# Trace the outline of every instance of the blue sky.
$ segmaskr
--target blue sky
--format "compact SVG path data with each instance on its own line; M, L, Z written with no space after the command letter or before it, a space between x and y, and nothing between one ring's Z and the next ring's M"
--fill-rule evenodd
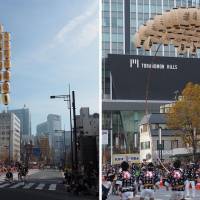
M75 90L76 94L77 113L78 115L80 107L90 107L91 113L98 112L99 77L98 60L98 0L41 0L0 0L0 22L4 27L4 31L11 32L11 60L12 64L11 73L11 102L8 109L16 109L21 108L25 105L30 108L32 120L32 131L34 135L36 131L36 125L45 121L48 114L61 114L64 128L69 129L69 111L67 108L67 103L60 99L51 100L48 96L53 95L68 94L68 84L71 83L71 90ZM3 105L0 110L4 109Z

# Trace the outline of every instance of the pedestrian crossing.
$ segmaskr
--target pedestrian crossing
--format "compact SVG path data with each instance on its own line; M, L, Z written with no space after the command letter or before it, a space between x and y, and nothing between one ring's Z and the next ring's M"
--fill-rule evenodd
M57 184L41 183L27 182L29 183L19 182L14 182L10 183L6 182L1 182L0 185L0 189L8 188L9 189L22 189L29 190L27 189L41 190L45 190L54 191L58 189Z
M26 178L29 178L30 176L39 172L39 169L30 169ZM15 181L16 180L17 182L18 178L18 172L14 172L13 175L13 180ZM3 174L1 174L0 177L0 183L5 181L5 173Z

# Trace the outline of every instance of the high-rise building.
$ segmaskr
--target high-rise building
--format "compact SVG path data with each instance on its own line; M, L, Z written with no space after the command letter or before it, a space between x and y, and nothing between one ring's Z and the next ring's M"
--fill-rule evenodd
M18 117L13 113L0 113L0 160L6 161L7 160L19 161L20 159L20 121Z
M138 152L139 148L139 123L145 113L146 102L145 99L138 100L132 99L113 99L112 88L117 86L117 82L113 82L112 77L107 60L109 54L118 54L150 56L154 56L159 45L154 45L149 52L144 51L143 48L137 50L134 43L134 36L140 26L156 15L161 14L167 10L177 7L189 7L193 6L200 7L200 0L102 0L102 109L103 113L102 118L102 129L108 130L109 135L108 140L108 148L104 148L111 152L110 155L113 153L117 154L124 153L131 153ZM177 57L178 56L175 48L171 45L166 46L162 45L158 48L157 56ZM149 101L148 103L151 108L151 112L159 112L160 105L167 102L161 101ZM190 56L186 52L185 57ZM122 77L125 74L121 74Z
M77 131L79 135L92 136L98 136L99 134L99 115L97 113L91 114L89 113L89 109L90 108L86 107L80 109L80 115L78 115L76 116L77 124Z
M37 126L36 134L39 135L46 134L50 134L55 132L55 130L61 130L61 116L53 114L49 114L47 117L47 121L42 123L38 125Z
M80 110L80 115L76 115L77 134L78 138L78 158L79 164L85 165L86 167L88 163L92 162L96 168L98 165L98 157L99 137L99 114L96 113L92 114L89 113L89 108L87 107L82 107Z
M20 119L20 125L21 123L20 129L20 133L23 138L24 135L29 136L31 136L31 114L29 108L26 108L24 105L24 108L20 109L11 110L7 111L13 113Z

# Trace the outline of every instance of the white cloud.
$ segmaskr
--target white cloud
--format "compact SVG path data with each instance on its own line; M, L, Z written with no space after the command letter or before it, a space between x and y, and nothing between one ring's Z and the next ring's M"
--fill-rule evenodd
M53 40L52 44L49 46L52 48L60 44L60 43L64 43L72 41L74 45L73 41L74 40L78 39L80 45L78 46L89 46L90 43L97 37L98 33L98 19L97 21L98 15L98 1L94 1L88 8L88 9L79 15L70 20L66 25L60 29ZM71 39L73 37L73 40Z

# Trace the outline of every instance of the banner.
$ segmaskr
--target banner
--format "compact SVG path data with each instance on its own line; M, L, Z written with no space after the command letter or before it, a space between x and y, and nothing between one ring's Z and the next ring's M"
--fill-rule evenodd
M102 130L102 145L108 145L108 130Z
M126 161L130 163L139 163L140 161L139 154L113 154L113 164L120 164L124 161Z
M200 59L196 58L188 58L149 56L126 55L110 54L108 56L107 63L108 69L111 73L112 77L112 99L129 100L142 100L146 99L147 89L148 91L148 100L174 100L177 91L180 93L188 82L200 83Z

